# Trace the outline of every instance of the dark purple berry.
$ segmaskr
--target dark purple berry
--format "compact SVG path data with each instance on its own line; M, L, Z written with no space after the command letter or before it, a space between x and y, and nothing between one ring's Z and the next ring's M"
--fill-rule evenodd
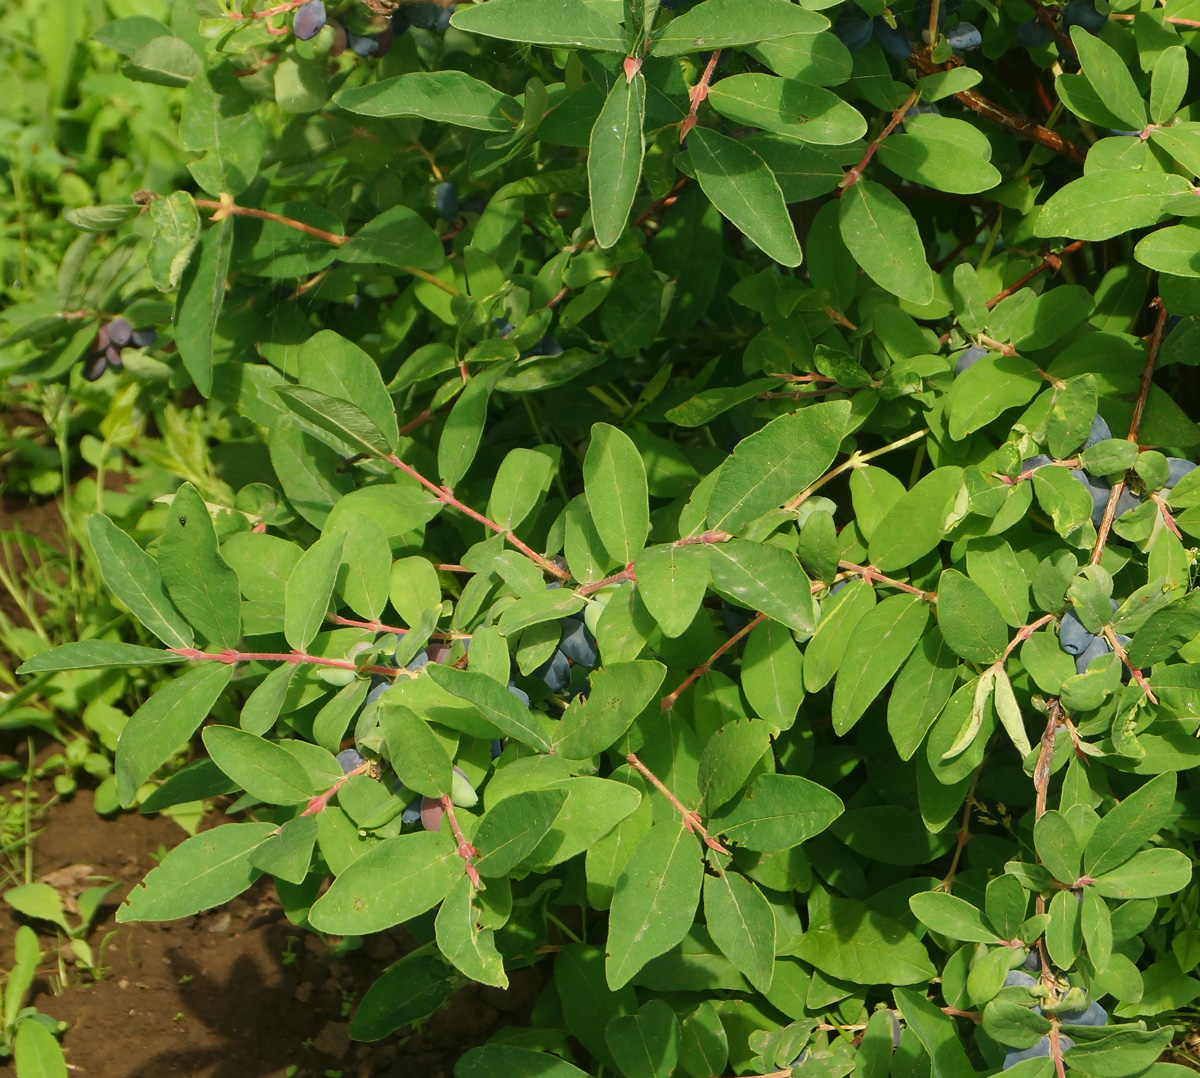
M1034 972L1040 972L1041 968L1041 962L1039 954L1036 949L1031 949L1028 953L1023 963L1024 968Z
M90 382L94 382L103 374L108 365L108 361L104 353L90 357L85 363L83 369L83 378Z
M348 38L350 50L360 57L370 57L378 51L380 44L377 38L357 35L349 32Z
M372 687L368 693L365 702L365 706L374 703L393 684L390 680L381 676L378 682Z
M1097 635L1083 652L1076 657L1076 665L1077 673L1084 674L1095 659L1112 652L1112 646L1104 636Z
M873 18L853 3L845 3L832 27L832 31L851 53L861 50L869 41L873 31Z
M129 344L133 334L133 329L130 323L121 316L112 320L107 326L109 343L118 347L123 347Z
M320 0L308 0L308 2L297 8L293 20L293 32L298 40L309 40L316 36L324 26L327 18L324 3Z
M755 615L755 612L726 601L722 605L720 615L722 625L731 636L741 631Z
M122 362L120 352L116 346L110 344L105 351L105 356L108 367L119 370L122 366Z
M1099 14L1091 0L1071 0L1064 9L1062 20L1064 27L1078 25L1089 33L1094 35L1098 34L1105 24L1107 20L1106 16Z
M422 648L405 666L406 670L415 672L424 668L430 662L428 651Z
M987 354L987 349L981 346L976 345L967 348L963 352L959 354L955 367L955 377L959 376L969 369L980 359Z
M1015 39L1021 47L1030 50L1047 45L1054 40L1054 33L1052 29L1039 23L1035 17L1019 24L1015 33Z
M133 345L140 348L147 348L152 346L157 342L158 336L156 331L152 328L134 329L131 336Z
M450 22L456 6L452 3L442 9L435 22L433 29L438 32L443 32L449 28Z
M356 749L352 748L348 748L338 753L336 759L342 769L343 774L348 774L363 763L364 759Z
M1099 527L1103 517L1109 496L1110 486L1103 480L1092 476L1088 473L1080 469L1071 469L1070 475L1087 489L1092 499L1093 505L1091 520L1094 526Z
M1093 419L1088 437L1084 444L1083 449L1088 449L1102 441L1112 439L1111 431L1106 421L1097 413Z
M430 2L408 4L404 9L407 20L412 26L429 30L436 29L443 10L441 4Z
M1115 511L1115 519L1136 508L1141 504L1142 498L1126 488L1122 492L1118 498Z
M446 222L455 222L459 216L459 204L456 189L453 183L446 182L438 184L435 193L435 200L437 211Z

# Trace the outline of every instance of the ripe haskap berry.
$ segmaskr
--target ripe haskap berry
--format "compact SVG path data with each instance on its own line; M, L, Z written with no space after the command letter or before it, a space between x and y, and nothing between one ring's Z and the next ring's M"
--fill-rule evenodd
M873 31L873 18L853 3L845 3L832 27L833 32L851 53L859 51L870 41Z
M529 707L530 699L526 692L518 687L515 683L510 681L507 686L509 692L519 699L524 706Z
M502 754L504 747L503 739L491 739L490 750L491 759L494 760L498 758Z
M392 684L391 680L385 677L380 676L377 682L373 685L368 693L365 702L365 706L374 703Z
M438 17L435 21L434 30L440 32L444 32L449 28L451 19L457 5L452 3L442 9Z
M1047 45L1055 39L1053 29L1038 22L1035 17L1019 24L1015 33L1017 44L1026 49L1030 50Z
M411 825L417 823L421 818L421 803L423 799L418 796L405 808L401 816L401 822L405 825Z
M1103 28L1107 20L1106 16L1099 14L1091 0L1072 0L1064 9L1062 18L1063 26L1067 28L1077 25L1081 27L1089 33L1095 35Z
M1102 441L1112 439L1111 431L1106 421L1097 413L1092 422L1088 437L1084 444L1083 449L1088 449Z
M755 612L728 602L723 602L720 614L722 625L731 636L743 629L755 615Z
M348 748L338 753L336 759L342 769L343 774L347 774L362 764L365 760L355 748Z
M1121 493L1117 500L1114 519L1121 517L1125 513L1137 508L1141 504L1143 499L1138 495L1126 488Z
M944 37L955 51L969 51L977 49L982 45L982 35L979 29L967 22L957 22L945 28Z
M1041 962L1039 954L1036 949L1031 949L1028 953L1023 963L1023 967L1027 970L1035 972L1040 972L1041 968Z
M123 347L129 344L133 335L133 329L130 323L122 317L118 317L109 322L107 327L109 344L119 347Z
M310 0L297 9L293 18L293 32L298 39L307 41L316 36L324 26L326 22L326 12L323 0Z
M423 828L428 831L438 831L446 811L439 800L422 796L420 804L420 818Z
M1113 651L1112 646L1104 636L1097 635L1083 652L1076 657L1076 668L1078 673L1085 673L1092 662L1096 659Z
M110 344L105 351L105 358L109 367L119 369L123 366L119 349L114 345Z
M987 354L987 349L981 346L976 345L967 348L958 356L955 367L955 377L959 376L969 369L980 359Z
M1004 987L1011 987L1016 986L1031 987L1037 985L1037 980L1028 973L1022 970L1010 970L1006 976L1004 982Z
M362 36L350 33L348 39L350 49L357 55L364 58L376 54L380 46L378 38Z
M142 328L133 330L131 336L132 342L135 347L146 348L153 346L157 341L157 332L152 328Z
M1030 1048L1022 1050L1017 1050L1007 1053L1001 1068L1007 1070L1026 1060L1048 1057L1050 1050L1049 1038L1044 1036ZM1074 1039L1059 1034L1059 1044L1062 1051L1074 1046Z
M594 638L582 620L574 618L565 618L560 621L562 636L559 648L563 655L573 663L590 668L596 665L599 658Z
M1108 1012L1096 1002L1092 1000L1084 1011L1067 1012L1063 1011L1058 1012L1058 1017L1062 1022L1075 1025L1104 1026L1108 1021Z
M431 661L427 649L421 649L405 666L406 670L415 672L424 668Z
M102 375L108 366L108 362L104 353L90 357L85 363L82 374L84 379L90 382L95 381Z
M495 317L492 320L493 324L501 337L507 337L513 330L513 324L505 318Z
M538 677L544 682L551 692L557 693L562 692L570 685L570 665L566 657L561 650L556 649L549 659L534 671L534 676Z
M456 189L453 183L446 182L438 184L435 193L435 202L438 213L446 222L455 222L459 216L459 204Z
M1068 654L1074 656L1081 656L1088 648L1096 637L1087 630L1072 610L1068 610L1063 616L1059 629L1060 648Z
M1110 486L1102 479L1095 477L1080 469L1071 469L1070 473L1073 479L1082 484L1088 491L1092 499L1093 505L1091 516L1091 521L1095 527L1099 527L1103 517L1109 496Z
M1053 458L1044 454L1038 454L1021 461L1021 473L1029 472L1053 463Z
M891 26L881 15L874 18L873 35L885 52L896 59L906 60L912 52L912 44L906 21L902 15L894 15L896 26Z
M1165 489L1170 490L1187 474L1194 470L1198 466L1194 462L1183 458L1167 457L1168 477Z
M429 30L437 29L443 10L441 4L430 2L424 2L407 5L404 10L407 19L412 26Z

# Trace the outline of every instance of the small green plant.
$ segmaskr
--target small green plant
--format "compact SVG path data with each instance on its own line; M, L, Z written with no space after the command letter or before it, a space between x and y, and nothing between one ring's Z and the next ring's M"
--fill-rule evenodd
M64 984L67 980L64 962L68 948L73 962L97 981L103 977L105 969L101 963L104 952L114 933L108 933L95 950L85 938L89 933L104 901L120 885L106 880L101 884L83 889L76 899L77 921L72 924L58 890L47 883L34 882L7 889L0 897L17 912L27 917L52 923L65 935L66 941L59 949L60 978Z
M37 974L41 956L35 932L27 926L20 926L14 937L14 959L7 971L0 999L0 1059L14 1058L17 1076L66 1075L66 1066L61 1047L56 1038L66 1025L23 1004Z

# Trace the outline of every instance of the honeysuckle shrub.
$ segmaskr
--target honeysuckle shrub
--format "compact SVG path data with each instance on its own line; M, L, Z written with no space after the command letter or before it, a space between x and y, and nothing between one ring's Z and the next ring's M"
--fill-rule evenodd
M230 821L183 842L129 897L120 919L171 920L223 903L269 873L288 918L319 933L353 938L405 924L420 946L384 971L356 1008L351 1034L372 1041L425 1017L467 980L504 987L509 969L539 962L552 976L531 1023L463 1055L458 1076L944 1076L1183 1076L1200 959L1193 857L1200 743L1200 607L1191 584L1200 516L1195 389L1200 233L1193 225L1200 138L1188 89L1198 21L1189 5L933 1L912 8L777 0L501 0L457 5L350 0L236 7L180 0L121 11L95 35L177 112L189 176L67 217L141 259L115 307L40 312L7 338L28 377L114 380L168 420L201 424L187 481L125 529L97 514L90 538L113 595L161 645L85 639L32 658L25 672L160 665L177 669L127 722L116 750L117 799L146 812L231 794Z

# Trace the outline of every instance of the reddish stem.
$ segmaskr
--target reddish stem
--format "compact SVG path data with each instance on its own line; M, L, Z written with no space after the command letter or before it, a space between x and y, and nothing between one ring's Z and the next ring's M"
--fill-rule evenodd
M1031 623L1021 627L1006 648L998 665L1002 666L1004 662L1018 645L1029 638L1037 629L1053 620L1053 614L1046 614Z
M472 860L478 856L478 852L474 846L467 841L458 823L453 804L449 796L443 794L439 799L440 803L446 814L450 824L452 833L457 844L457 852L464 862L464 869L473 886L478 890L482 887L479 873Z
M923 590L907 583L885 575L871 566L863 566L844 560L838 562L839 568L855 574L872 583L881 583L920 598L926 601L937 602L937 593Z
M305 809L301 812L300 816L309 816L318 814L326 808L328 803L346 781L353 776L365 773L372 767L370 761L364 761L356 767L342 776L327 790L323 793L310 799Z
M683 142L688 134L696 124L699 105L707 98L711 79L722 50L717 48L712 53L700 80L689 92L690 108L688 115L681 123L679 142Z
M442 504L455 509L480 523L490 530L505 537L507 541L544 571L563 581L570 579L570 574L549 559L533 550L510 530L505 528L457 499L449 488L440 486L429 480L414 468L404 462L393 453L384 459L416 480L432 493Z
M284 662L294 665L304 663L366 673L374 673L394 678L398 676L413 676L410 672L399 670L393 667L371 666L360 668L351 660L335 659L293 651L287 653L243 652L227 649L219 653L208 653L195 648L173 648L166 649L191 661L216 661L229 665L252 661L273 661Z
M1061 266L1062 259L1085 246L1090 241L1082 240L1077 240L1066 246L1060 254L1051 253L1044 256L1043 261L1000 292L986 303L986 308L990 310L1048 269L1057 272Z
M706 662L695 668L676 689L662 700L660 711L669 711L674 705L680 696L691 684L704 675L719 658L766 619L766 614L758 613L748 623L735 633L712 654Z
M225 16L232 19L264 19L293 10L303 5L307 0L286 0L286 2L262 11L256 11L245 14L233 12L226 12Z
M1143 691L1150 702L1154 704L1158 703L1157 698L1153 692L1149 683L1139 669L1135 668L1130 661L1124 648L1117 639L1116 633L1111 624L1106 624L1102 630L1105 638L1124 665L1129 671L1132 679Z
M337 234L311 226L292 218L262 210L238 205L228 200L219 201L203 199L195 199L195 205L200 208L215 210L212 220L220 220L227 216L245 216L270 221L309 235L335 246L341 246L349 242L352 237L341 234Z
M868 145L862 158L859 163L847 172L839 185L839 195L855 185L861 178L862 174L882 142L898 125L903 119L908 110L915 104L919 97L919 91L913 90L899 108L895 110L889 122L878 136Z
M684 806L675 796L633 752L625 756L625 760L641 774L662 794L681 816L684 828L690 833L698 834L706 846L718 852L728 855L729 851L716 840L712 838L702 824L701 817Z

